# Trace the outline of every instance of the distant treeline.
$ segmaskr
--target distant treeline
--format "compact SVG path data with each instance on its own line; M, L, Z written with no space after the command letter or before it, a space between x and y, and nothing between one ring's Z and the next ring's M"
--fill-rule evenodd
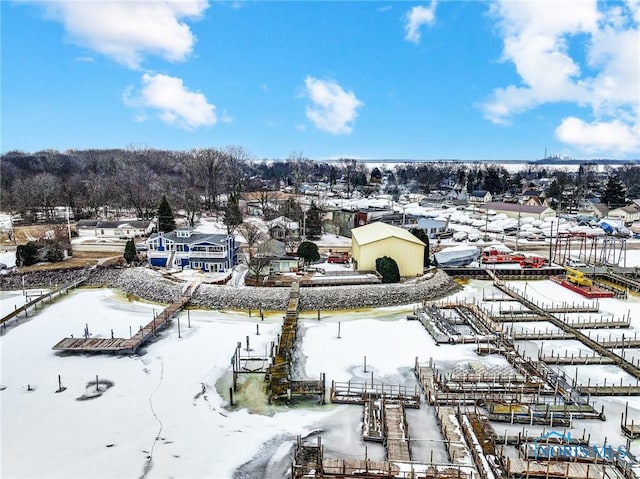
M602 175L593 164L586 163L575 173L547 169L541 165L528 165L521 171L512 174L499 163L443 161L409 162L387 166L383 162L369 170L363 161L346 158L329 161L313 161L296 152L283 160L259 160L252 157L240 146L179 151L144 149L98 149L58 151L49 150L32 153L13 151L0 155L0 202L2 209L21 213L26 220L53 217L54 206L70 206L76 219L97 217L99 211L106 207L111 211L134 211L140 219L154 216L162 196L166 196L175 210L182 210L189 218L201 212L219 211L221 197L246 191L274 191L286 187L295 192L308 192L308 185L321 183L324 188L350 197L357 191L364 196L381 190L394 196L407 192L426 194L434 190L457 186L467 190L484 189L495 195L508 192L519 193L527 182L552 176L559 190L570 187L582 195L601 192L603 187ZM631 197L639 197L640 165L626 164L616 169L606 169L605 176L615 171L625 184Z

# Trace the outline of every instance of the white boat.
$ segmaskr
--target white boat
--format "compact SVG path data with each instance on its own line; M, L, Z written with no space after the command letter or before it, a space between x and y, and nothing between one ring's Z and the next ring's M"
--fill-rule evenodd
M469 233L467 238L469 242L475 242L479 241L480 237L480 234L478 233Z
M463 245L458 245L446 248L445 248L438 252L434 253L434 260L437 266L444 267L465 266L477 259L480 255L480 248L475 246Z
M463 231L457 231L459 232L455 232L452 237L453 240L458 242L465 241L463 240L467 239L467 232Z

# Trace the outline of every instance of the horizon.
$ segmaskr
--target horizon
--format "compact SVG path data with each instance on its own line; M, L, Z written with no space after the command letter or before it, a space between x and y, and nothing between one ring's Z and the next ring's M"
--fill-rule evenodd
M640 146L640 4L630 1L562 1L549 8L545 2L504 0L492 2L427 1L421 2L348 1L344 2L250 2L149 0L138 2L72 2L64 0L0 2L2 36L2 86L0 152L21 151L124 148L142 144L161 151L239 145L255 158L274 159L301 156L325 162L338 157L371 161L445 161L528 162L547 157L604 158L638 161Z

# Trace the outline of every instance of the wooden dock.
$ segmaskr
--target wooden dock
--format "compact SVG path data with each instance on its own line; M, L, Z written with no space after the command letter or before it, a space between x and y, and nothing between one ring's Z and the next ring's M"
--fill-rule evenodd
M538 359L547 364L560 365L592 365L611 364L615 364L613 360L610 358L599 356L584 356L580 355L576 356L572 354L571 356L549 355L540 355Z
M195 283L191 283L186 288L181 297L175 302L168 306L150 322L129 338L78 338L68 337L63 339L51 348L54 350L69 353L111 353L130 354L134 353L146 342L155 336L161 330L168 326L170 321L174 315L185 307L189 301L193 292L197 286Z
M575 335L578 340L593 350L601 356L610 358L616 365L635 378L640 380L640 367L608 349L604 347L587 335L556 317L543 306L531 301L515 290L496 278L493 285L504 293L516 299L530 310L535 313L545 316L550 323L566 332Z
M640 280L629 276L611 271L596 275L614 284L618 285L635 292L640 292Z
M15 309L1 318L0 319L0 324L4 328L6 328L9 322L18 318L22 314L28 318L30 309L37 310L38 306L46 304L47 300L50 304L55 299L63 295L68 294L69 290L79 287L83 283L88 279L89 275L86 269L80 278L57 288L42 294L19 307L15 307Z
M436 408L437 419L441 429L450 460L454 464L463 466L474 467L471 453L468 448L464 439L461 426L456 416L456 408L445 406L441 406Z
M335 403L352 404L365 404L371 399L383 399L387 401L397 402L401 404L405 407L414 408L420 408L420 396L417 387L411 388L399 385L392 385L381 382L378 383L374 382L370 383L338 382L332 381L330 392L331 402Z
M580 388L581 393L585 395L596 396L640 396L640 386L636 385L597 385L581 385Z
M478 478L477 472L472 467L463 467L451 464L424 464L412 462L408 463L399 461L377 461L366 458L342 458L325 456L320 436L315 445L304 444L298 436L294 450L294 457L291 468L291 479L324 479L328 478L345 479L469 479Z
M403 405L396 402L383 401L384 433L384 443L386 450L387 461L392 461L411 462L411 455L409 445L409 439L408 426Z
M299 298L299 284L294 282L291 286L286 312L273 361L267 375L269 382L269 402L289 402L296 399L304 399L312 397L319 397L323 405L325 400L325 378L323 373L320 380L310 380L306 379L296 380L292 378L291 365L293 360L295 343L297 336L297 329Z
M549 340L568 340L575 339L575 335L568 333L562 332L535 331L531 332L513 333L512 332L511 336L514 341Z
M518 458L507 458L506 470L508 478L551 478L574 479L601 479L605 478L614 479L624 479L624 476L616 470L613 466L601 464L555 461L529 460Z

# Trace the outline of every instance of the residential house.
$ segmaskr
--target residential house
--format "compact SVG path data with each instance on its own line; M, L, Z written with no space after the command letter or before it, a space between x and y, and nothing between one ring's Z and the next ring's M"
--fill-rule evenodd
M79 236L94 236L104 239L128 239L146 236L151 234L156 225L155 221L128 220L110 221L87 220L81 220L76 223L76 228L78 232Z
M394 213L390 214L386 214L382 216L376 220L384 223L408 229L416 227L418 222L419 217L415 215L410 214L398 213Z
M486 203L492 201L493 197L489 191L485 190L474 190L469 194L468 201L472 203Z
M530 217L538 220L542 220L548 217L556 217L556 211L546 206L524 205L516 203L496 202L489 202L480 206L480 212L485 213L492 209L496 214L504 213L507 217L516 219L520 217L521 218Z
M290 199L293 195L280 191L265 190L261 191L245 192L240 194L239 203L240 210L245 214L252 216L263 216L270 211L277 211L280 206Z
M266 255L271 258L269 265L264 268L260 273L263 276L281 273L297 272L303 268L303 261L299 258L295 256L286 256L286 244L273 238L265 242L260 249L260 252L256 255Z
M267 223L270 237L273 239L283 241L291 239L298 239L301 237L299 223L284 216L280 216L272 220Z
M155 266L184 269L188 268L210 272L224 272L230 270L236 263L236 249L235 240L232 235L198 233L192 228L184 227L168 233L155 233L147 239L147 256L151 265Z
M420 218L417 223L416 227L423 230L430 239L434 239L446 232L448 226L448 222L443 221L432 218Z
M599 198L594 197L592 198L587 198L580 202L579 210L577 211L578 215L583 215L592 216L597 219L601 219L607 216L609 211L607 204L600 202Z
M357 227L365 225L378 220L382 217L386 215L393 214L394 210L391 208L373 208L371 207L358 210L354 216L354 220L353 227Z
M412 277L423 274L423 265L425 250L425 244L405 229L380 222L376 222L352 229L352 258L357 270L375 270L376 264L376 259L386 256L393 258L397 263L401 277Z
M631 204L621 207L609 210L607 217L613 218L621 220L625 225L629 225L635 221L640 220L640 205L634 202L631 203Z

